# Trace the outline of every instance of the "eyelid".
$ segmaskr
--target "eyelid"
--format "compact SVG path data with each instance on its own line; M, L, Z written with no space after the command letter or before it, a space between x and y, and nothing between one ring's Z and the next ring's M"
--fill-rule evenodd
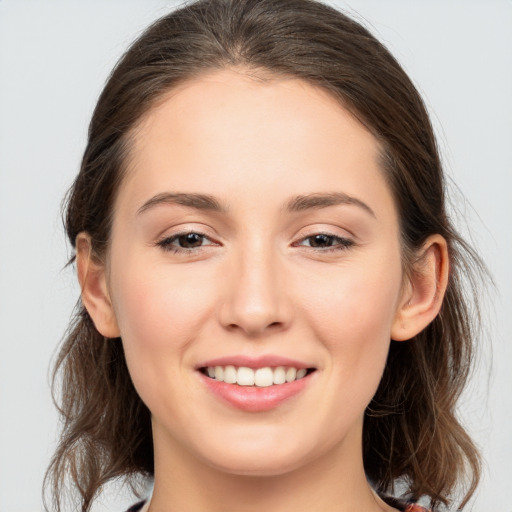
M222 245L201 229L195 229L190 227L160 236L155 243L156 246L167 252L180 253L184 255L196 255L203 251L208 247ZM179 247L178 245L173 245L173 242L177 241L181 236L189 235L187 234L196 234L212 243L190 248Z
M357 244L352 236L345 236L341 234L334 233L327 229L312 228L310 232L304 234L292 244L292 246L301 247L320 253L325 253L339 251L343 251ZM323 235L333 239L335 243L332 245L324 247L314 247L301 245L305 240L319 235Z
M165 229L158 230L154 240L159 241L178 236L190 233L197 233L213 241L218 241L219 237L214 229L210 226L202 222L184 220L184 221L165 226Z
M155 245L163 250L167 252L180 253L184 255L196 255L210 247L223 245L211 236L201 229L195 229L191 226L183 229L163 235L156 240ZM346 236L332 232L332 230L316 228L318 229L311 228L309 233L305 233L291 244L292 247L300 247L320 253L325 253L345 250L356 244L352 236ZM192 234L199 235L203 242L206 241L211 242L194 247L182 247L174 244L180 237ZM302 245L306 240L321 235L330 238L333 244L322 247L318 247Z
M160 237L157 241L157 243L163 241L171 239L175 240L182 236L190 234L195 234L200 236L214 243L215 244L219 244L213 240L211 236L207 234L202 231L193 229L187 229L185 230L179 231L169 234Z
M301 237L297 242L293 243L296 244L319 235L323 235L332 239L345 242L350 242L352 245L354 242L352 239L347 237L341 236L326 232L317 232Z
M314 224L314 225L305 226L300 230L298 231L299 235L294 238L302 240L315 235L321 234L338 238L347 239L351 239L355 240L356 236L348 229L337 226L330 226Z

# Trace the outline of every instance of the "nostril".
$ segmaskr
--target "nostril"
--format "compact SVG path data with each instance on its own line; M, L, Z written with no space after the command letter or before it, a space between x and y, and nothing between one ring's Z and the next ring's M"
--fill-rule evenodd
M282 328L285 323L278 321L267 324L264 322L256 322L242 321L239 323L231 323L225 326L228 331L234 331L241 330L245 332L248 336L259 336L270 330L275 331Z

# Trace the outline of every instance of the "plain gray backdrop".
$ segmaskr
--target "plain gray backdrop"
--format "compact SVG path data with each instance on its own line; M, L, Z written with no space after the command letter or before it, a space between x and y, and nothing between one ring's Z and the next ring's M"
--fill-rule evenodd
M0 0L0 487L0 512L41 511L41 480L58 435L56 414L49 393L48 368L78 295L73 268L63 269L68 255L60 219L60 202L78 169L89 120L98 95L111 68L130 42L153 20L169 11L177 3L160 0L58 1ZM509 499L512 474L512 177L512 4L511 0L477 1L465 0L411 1L356 0L332 2L363 22L390 48L420 89L431 112L447 171L461 191L452 187L463 233L471 236L494 275L497 285L493 306L485 300L487 340L483 342L480 365L463 400L461 414L485 456L484 479L473 505L473 511L512 511ZM131 501L124 491L109 492L95 505L94 512L123 510Z

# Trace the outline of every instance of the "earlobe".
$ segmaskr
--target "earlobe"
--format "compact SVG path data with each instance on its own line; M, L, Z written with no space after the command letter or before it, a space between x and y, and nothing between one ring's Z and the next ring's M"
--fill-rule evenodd
M391 330L391 339L398 341L404 341L412 338L429 325L439 313L447 287L449 271L449 258L446 240L440 235L432 235L426 241L421 248L417 262L411 271L399 304Z
M87 310L97 330L104 336L110 338L115 338L120 336L119 330L110 298L107 285L105 267L103 263L93 256L90 236L86 232L78 233L76 240L76 262L78 278L80 284L81 290L82 303Z

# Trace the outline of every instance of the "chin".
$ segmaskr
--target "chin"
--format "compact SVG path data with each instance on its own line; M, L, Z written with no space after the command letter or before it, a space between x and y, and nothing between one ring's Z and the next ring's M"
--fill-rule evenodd
M268 460L240 460L240 457L235 458L238 460L226 460L210 462L210 466L219 471L229 474L238 476L259 477L272 477L279 476L290 473L300 468L304 463L304 461L297 461L295 455L294 460L286 459L268 458Z
M200 459L209 466L225 473L242 476L269 477L277 476L292 472L313 460L318 454L318 449L307 450L305 443L288 443L284 447L282 442L278 444L267 444L264 448L259 442L257 446L231 446L225 450L225 445L220 449L205 450L206 446L201 446Z

